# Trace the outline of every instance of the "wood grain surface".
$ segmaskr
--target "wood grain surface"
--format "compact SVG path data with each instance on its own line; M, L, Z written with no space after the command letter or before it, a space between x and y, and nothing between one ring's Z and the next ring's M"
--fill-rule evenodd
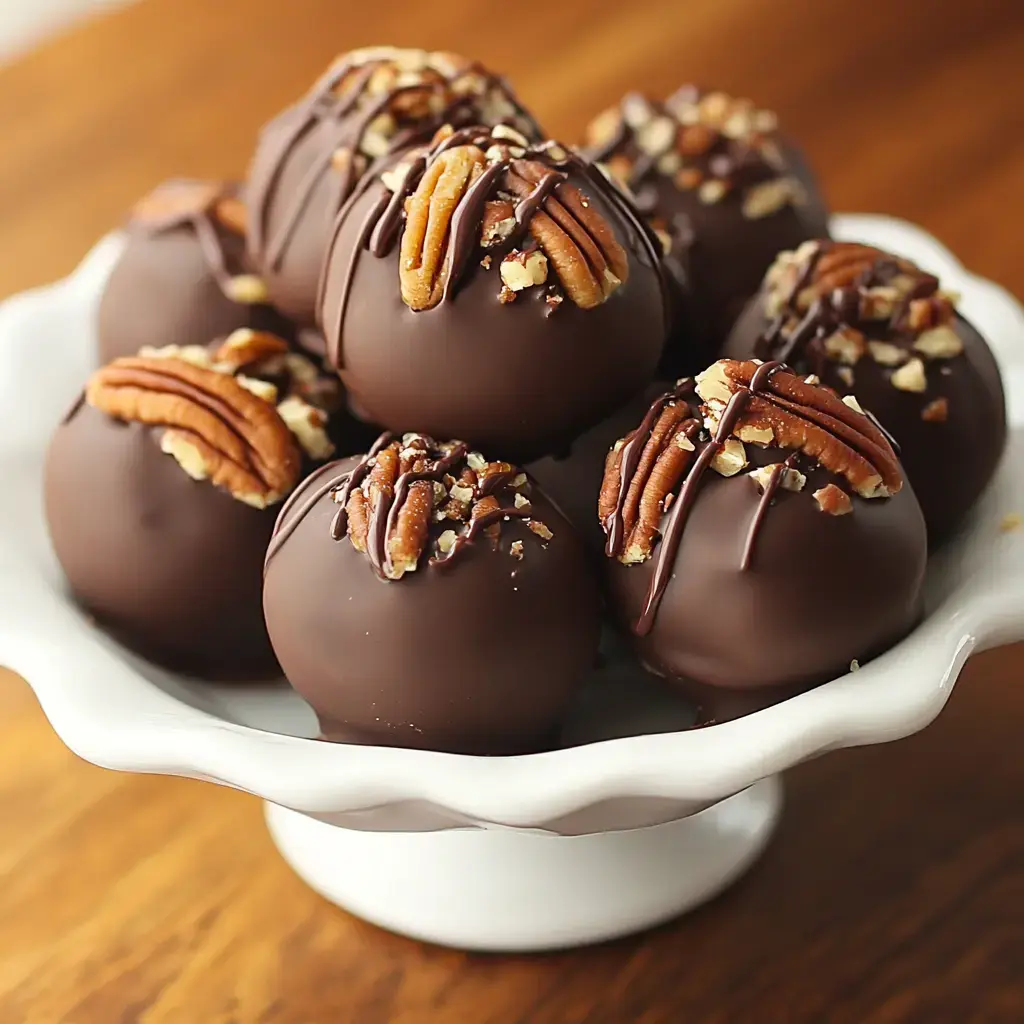
M708 907L654 933L585 951L539 957L470 956L407 942L350 918L307 891L275 855L255 799L200 783L108 773L78 761L52 734L25 684L0 670L0 1023L5 1024L434 1024L681 1024L685 1022L1024 1022L1024 648L1008 648L973 659L940 721L924 733L894 745L833 754L790 772L784 822L769 852L744 881ZM659 93L690 79L744 93L775 109L818 166L835 208L888 212L919 222L956 250L969 266L1024 295L1021 225L1024 220L1024 9L1019 0L897 0L810 4L803 0L562 0L520 8L460 0L288 0L144 0L51 43L0 72L0 295L63 275L140 193L170 174L225 175L242 171L258 125L302 90L335 52L372 41L444 47L475 55L507 72L550 130L571 140L589 116L631 86Z

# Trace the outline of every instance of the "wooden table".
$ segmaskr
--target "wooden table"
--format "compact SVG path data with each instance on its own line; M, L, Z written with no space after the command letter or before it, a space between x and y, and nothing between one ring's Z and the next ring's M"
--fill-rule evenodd
M1024 1020L1024 649L981 655L968 666L946 713L925 733L896 745L834 754L789 773L787 811L776 841L747 879L714 904L658 932L587 951L539 957L468 956L404 941L348 917L307 891L276 856L255 799L192 781L114 775L77 761L52 734L24 683L0 672L0 1020L5 1024L319 1024L323 1022L497 1024L678 1024L685 1021L946 1022ZM381 40L467 51L508 72L551 130L571 139L589 115L631 86L662 93L688 78L747 93L776 109L816 163L838 209L882 210L918 221L954 248L975 269L1023 294L1024 142L1020 76L1024 60L1024 13L1018 0L977 0L955 11L943 0L864 0L858 5L782 0L571 0L519 7L468 0L405 0L360 4L323 0L145 0L59 39L0 72L0 294L62 276L138 194L169 174L226 175L242 170L258 124L301 91L336 51Z

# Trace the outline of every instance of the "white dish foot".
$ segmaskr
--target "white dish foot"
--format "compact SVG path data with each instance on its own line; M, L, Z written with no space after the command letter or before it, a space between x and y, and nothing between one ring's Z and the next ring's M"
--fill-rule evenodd
M676 917L715 896L743 874L762 852L779 818L782 797L779 777L771 777L689 818L640 830L569 837L505 830L466 829L418 833L364 832L341 828L271 803L266 806L267 823L278 849L299 876L326 899L381 927L421 940L468 950L516 952L537 951L591 944L639 931Z

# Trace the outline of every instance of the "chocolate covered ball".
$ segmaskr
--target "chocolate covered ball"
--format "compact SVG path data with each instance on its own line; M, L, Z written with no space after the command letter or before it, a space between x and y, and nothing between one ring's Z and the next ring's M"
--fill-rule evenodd
M273 119L263 128L249 171L246 195L252 212L248 236L248 252L265 279L274 304L304 327L315 324L317 285L333 220L362 175L392 153L429 139L442 124L509 124L530 137L539 137L537 126L503 79L477 63L455 54L388 47L375 47L351 51L336 60L305 97Z
M509 128L459 130L379 178L368 177L336 223L324 273L322 319L330 363L336 367L363 416L397 432L418 428L437 436L454 436L523 461L556 451L640 390L650 379L659 359L666 328L665 292L657 243L626 198L588 162L555 143L533 145Z
M398 438L385 434L364 458L332 463L307 480L283 509L266 560L264 607L273 647L290 682L316 710L324 739L478 754L510 754L537 751L550 743L580 680L595 661L599 636L598 586L577 535L539 489L516 466L490 461L460 442L439 443L417 433Z
M105 286L98 310L97 339L99 363L135 354L142 348L190 344L193 340L223 337L242 327L288 335L291 327L267 302L266 290L261 280L248 269L244 252L245 210L233 184L179 180L166 182L135 206L126 229L126 245Z
M774 362L723 360L654 402L637 428L616 444L603 481L598 511L609 541L605 569L610 604L647 667L686 688L688 682L740 690L773 688L779 696L829 680L885 651L911 631L921 615L921 588L926 562L926 533L920 509L885 434L856 404Z
M727 354L737 358L784 359L802 373L814 373L841 394L854 394L896 440L903 465L921 505L933 547L947 540L957 529L993 477L1006 441L1005 399L998 366L984 338L956 309L957 297L941 289L939 280L907 260L865 245L815 240L779 256L766 278L764 287L740 320L727 343Z
M661 366L662 375L673 379L701 368L716 357L730 329L778 252L828 234L827 210L804 160L778 133L775 115L745 100L685 85L662 104L632 93L593 121L586 132L587 151L630 187L640 209L661 236L674 299L674 326Z
M280 504L302 476L332 454L326 414L305 400L300 383L285 390L259 374L283 380L281 367L272 364L288 349L283 340L241 331L213 351L196 345L118 359L96 372L51 441L45 465L45 509L54 549L75 598L94 619L127 647L168 668L206 678L265 678L279 673L261 614L262 563Z

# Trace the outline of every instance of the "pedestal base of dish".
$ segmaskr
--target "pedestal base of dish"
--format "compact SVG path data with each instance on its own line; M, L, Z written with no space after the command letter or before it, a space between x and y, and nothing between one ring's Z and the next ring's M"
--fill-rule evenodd
M639 830L578 837L562 837L506 830L465 829L426 833L361 832L337 827L269 803L266 818L276 846L299 876L324 897L352 913L382 927L418 939L462 949L494 951L534 951L584 945L618 937L662 923L710 899L736 880L758 857L775 827L781 809L781 784L775 776L689 818Z

